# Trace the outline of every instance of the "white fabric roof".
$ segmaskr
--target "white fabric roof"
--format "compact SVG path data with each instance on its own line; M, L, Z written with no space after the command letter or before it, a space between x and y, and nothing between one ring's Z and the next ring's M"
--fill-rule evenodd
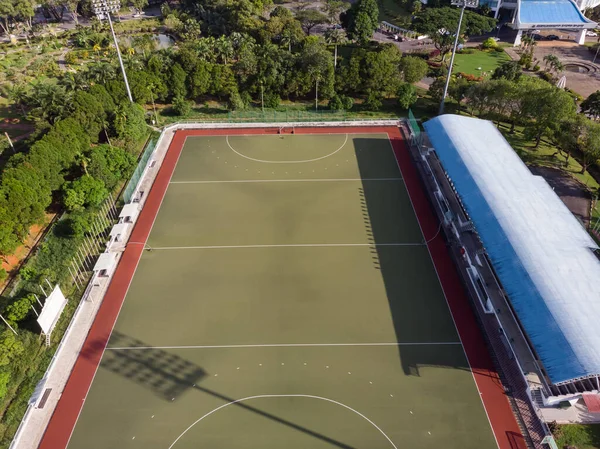
M600 268L600 262L591 250L597 248L595 242L543 178L533 175L491 122L456 115L443 115L424 124L428 135L473 222L500 279L552 382L558 383L585 376L600 374Z
M130 224L124 223L119 223L115 225L114 225L112 229L110 231L110 237L114 237L118 235L123 235L126 231L129 225Z
M116 263L116 253L101 253L92 271L98 271L105 270L111 272L114 267Z
M128 216L135 217L138 215L139 211L139 203L129 203L125 205L124 206L119 215L120 219Z

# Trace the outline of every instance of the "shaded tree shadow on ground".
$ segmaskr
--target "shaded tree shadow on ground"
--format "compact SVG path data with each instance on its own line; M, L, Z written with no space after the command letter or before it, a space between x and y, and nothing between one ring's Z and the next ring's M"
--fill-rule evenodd
M353 447L315 431L242 402L235 402L238 398L233 398L200 385L201 381L207 376L207 372L201 367L177 355L161 349L129 349L123 350L109 349L104 352L100 367L123 377L149 390L166 401L170 401L174 398L188 391L196 391L208 394L221 400L226 404L232 403L231 405L256 414L260 416L323 441L334 447L345 449L354 449ZM114 330L110 340L112 348L149 347L143 342ZM104 351L104 344L101 340L91 344L91 349L82 352L82 356L95 361L97 353Z

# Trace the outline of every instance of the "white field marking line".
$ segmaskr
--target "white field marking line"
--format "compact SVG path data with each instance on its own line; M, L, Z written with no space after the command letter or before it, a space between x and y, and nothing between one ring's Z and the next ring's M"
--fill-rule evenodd
M416 243L382 243L378 244L372 243L358 243L322 244L276 244L254 245L222 245L200 246L184 246L162 247L152 247L153 250L181 250L204 249L241 249L246 248L250 249L269 248L300 248L304 247L308 248L313 247L399 247L408 246L413 247L426 245L421 242Z
M422 235L425 242L424 246L426 246L440 286L443 294L455 328L461 344L462 349L468 364L475 385L481 402L498 448L500 449L500 445L486 407L480 392L479 386L475 377L469 357L465 349L460 332L451 308L436 265L430 250L428 242L424 234L419 217L414 206L409 190L408 184L406 184L407 193ZM397 164L400 174L404 177L400 164L395 152L388 133L387 132L389 145Z
M306 178L304 179L270 179L248 180L216 180L194 181L173 181L169 184L207 184L230 183L252 183L275 182L345 182L349 181L353 182L360 181L372 182L381 181L385 182L388 181L404 181L400 176L396 178L347 178L315 179Z
M226 136L226 142L230 149L235 153L243 158L257 162L266 163L280 164L289 163L305 163L317 161L324 159L333 155L340 151L346 144L348 140L348 134L345 134L345 139L343 144L336 150L324 156L312 159L291 161L279 161L263 160L249 157L235 150L231 145L229 141L229 135Z
M82 411L85 405L88 395L104 356L108 343L116 325L130 287L142 257L142 253L137 261L132 275L127 286L125 293L125 297L122 302L110 332L103 346L101 355L98 363L95 369L94 374L86 392L86 394L83 400L74 425L70 433L69 438L65 447L66 449L68 447L73 434ZM157 217L165 197L168 189L168 182L167 187L164 191L156 214L154 218L144 246L148 240ZM170 181L175 171L187 139L186 135L182 148L178 156L169 179ZM172 141L171 142L165 153L160 167L152 184L153 186L158 176L169 151ZM173 138L176 137L174 133ZM147 204L145 201L144 206Z
M371 420L361 413L354 409L340 402L327 398L313 395L295 394L282 394L276 395L259 395L238 399L222 405L207 413L193 423L178 436L168 449L172 449L181 438L193 427L201 421L216 412L224 408L234 404L254 399L271 398L301 397L305 398L316 399L332 403L351 411L365 420L369 423L383 435L394 449L398 449L398 448L385 432Z
M107 350L147 350L186 349L222 349L255 348L295 347L366 347L391 346L395 347L406 346L448 345L460 345L463 343L459 342L427 342L377 343L322 343L294 344L254 344L226 345L174 346L145 346L123 347L108 347Z

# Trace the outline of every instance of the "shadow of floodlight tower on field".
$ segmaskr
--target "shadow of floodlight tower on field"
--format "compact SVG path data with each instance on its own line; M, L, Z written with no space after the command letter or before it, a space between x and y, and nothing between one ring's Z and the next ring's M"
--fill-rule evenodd
M135 348L149 348L144 342L115 331L111 336L111 349L104 352L102 359L101 368L123 377L149 390L166 401L171 401L185 392L194 391L207 394L235 407L252 413L282 425L292 430L298 431L341 449L354 449L353 447L321 433L295 423L287 419L259 409L237 399L200 385L201 381L207 377L207 372L195 364L186 360L179 356L160 349L131 349ZM104 343L99 341L82 351L82 356L95 361L104 348ZM129 348L125 350L118 350L113 348Z
M206 372L196 365L176 355L160 349L141 349L137 350L105 350L100 367L126 378L150 390L159 397L169 401L174 397L178 397L198 383L206 376ZM114 331L111 337L111 347L138 347L147 346L143 342ZM82 356L94 360L104 347L104 343L99 341L92 344L82 352Z

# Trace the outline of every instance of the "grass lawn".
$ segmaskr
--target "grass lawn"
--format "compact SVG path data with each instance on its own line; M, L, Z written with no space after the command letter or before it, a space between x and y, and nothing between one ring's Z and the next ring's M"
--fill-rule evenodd
M600 449L600 424L588 424L584 425L580 424L569 424L567 425L558 425L558 431L555 431L556 442L559 448L562 448L569 445L575 446L578 449Z
M477 49L474 54L465 54L457 53L455 58L454 69L455 73L461 72L477 76L480 76L484 73L490 73L497 67L503 63L512 59L504 52L498 52L494 51L486 52Z

